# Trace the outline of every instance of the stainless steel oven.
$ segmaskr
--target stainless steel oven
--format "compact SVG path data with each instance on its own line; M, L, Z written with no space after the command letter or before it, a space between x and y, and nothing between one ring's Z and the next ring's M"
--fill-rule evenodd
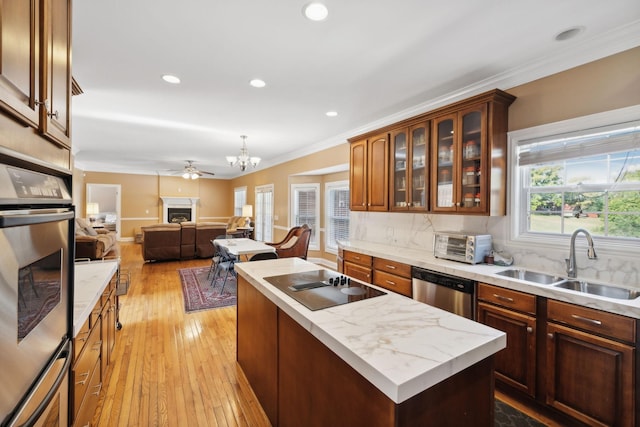
M0 420L3 425L56 425L68 425L68 384L71 349L70 334L72 326L73 238L74 213L68 184L63 177L0 163L0 249L2 253L0 260L0 362ZM59 420L57 424L47 424L54 419Z

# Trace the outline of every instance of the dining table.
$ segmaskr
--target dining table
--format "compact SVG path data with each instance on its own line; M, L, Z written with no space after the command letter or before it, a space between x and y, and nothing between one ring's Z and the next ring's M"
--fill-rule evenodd
M233 238L229 239L216 239L216 242L223 247L232 255L236 256L240 262L242 256L247 259L251 255L262 253L276 252L276 248L259 241L247 238Z

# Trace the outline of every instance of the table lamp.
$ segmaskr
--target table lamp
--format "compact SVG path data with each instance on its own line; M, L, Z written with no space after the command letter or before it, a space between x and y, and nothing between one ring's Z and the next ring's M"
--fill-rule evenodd
M90 222L94 222L96 218L95 219L95 215L99 214L99 204L97 203L91 202L86 204L86 214L90 221Z
M245 227L250 227L250 221L253 214L253 212L252 205L244 205L242 208L242 216L246 218L246 222Z

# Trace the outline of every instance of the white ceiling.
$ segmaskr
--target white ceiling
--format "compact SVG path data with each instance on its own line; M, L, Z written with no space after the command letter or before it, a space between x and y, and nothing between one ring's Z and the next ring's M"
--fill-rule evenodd
M73 4L73 74L85 93L72 98L72 135L76 166L87 171L168 174L183 167L186 160L193 160L199 169L214 172L219 179L239 176L239 169L229 167L224 156L240 154L241 135L246 134L249 154L263 159L259 169L345 142L350 137L495 87L504 89L640 45L640 0L455 0L448 2L429 0L325 0L330 15L325 22L312 22L303 17L302 8L309 0L250 1L246 0L80 0ZM560 43L554 40L555 34L577 25L586 29L577 37ZM167 73L179 76L183 83L171 86L160 78ZM255 77L265 80L268 86L258 90L247 83ZM324 114L333 109L340 114L332 119Z

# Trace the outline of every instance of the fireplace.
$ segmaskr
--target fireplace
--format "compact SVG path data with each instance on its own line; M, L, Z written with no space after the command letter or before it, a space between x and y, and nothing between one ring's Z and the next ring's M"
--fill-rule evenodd
M178 223L186 221L197 221L196 208L199 198L183 197L161 197L163 204L163 223Z
M181 223L187 221L191 221L191 208L173 208L169 207L167 215L169 223Z

